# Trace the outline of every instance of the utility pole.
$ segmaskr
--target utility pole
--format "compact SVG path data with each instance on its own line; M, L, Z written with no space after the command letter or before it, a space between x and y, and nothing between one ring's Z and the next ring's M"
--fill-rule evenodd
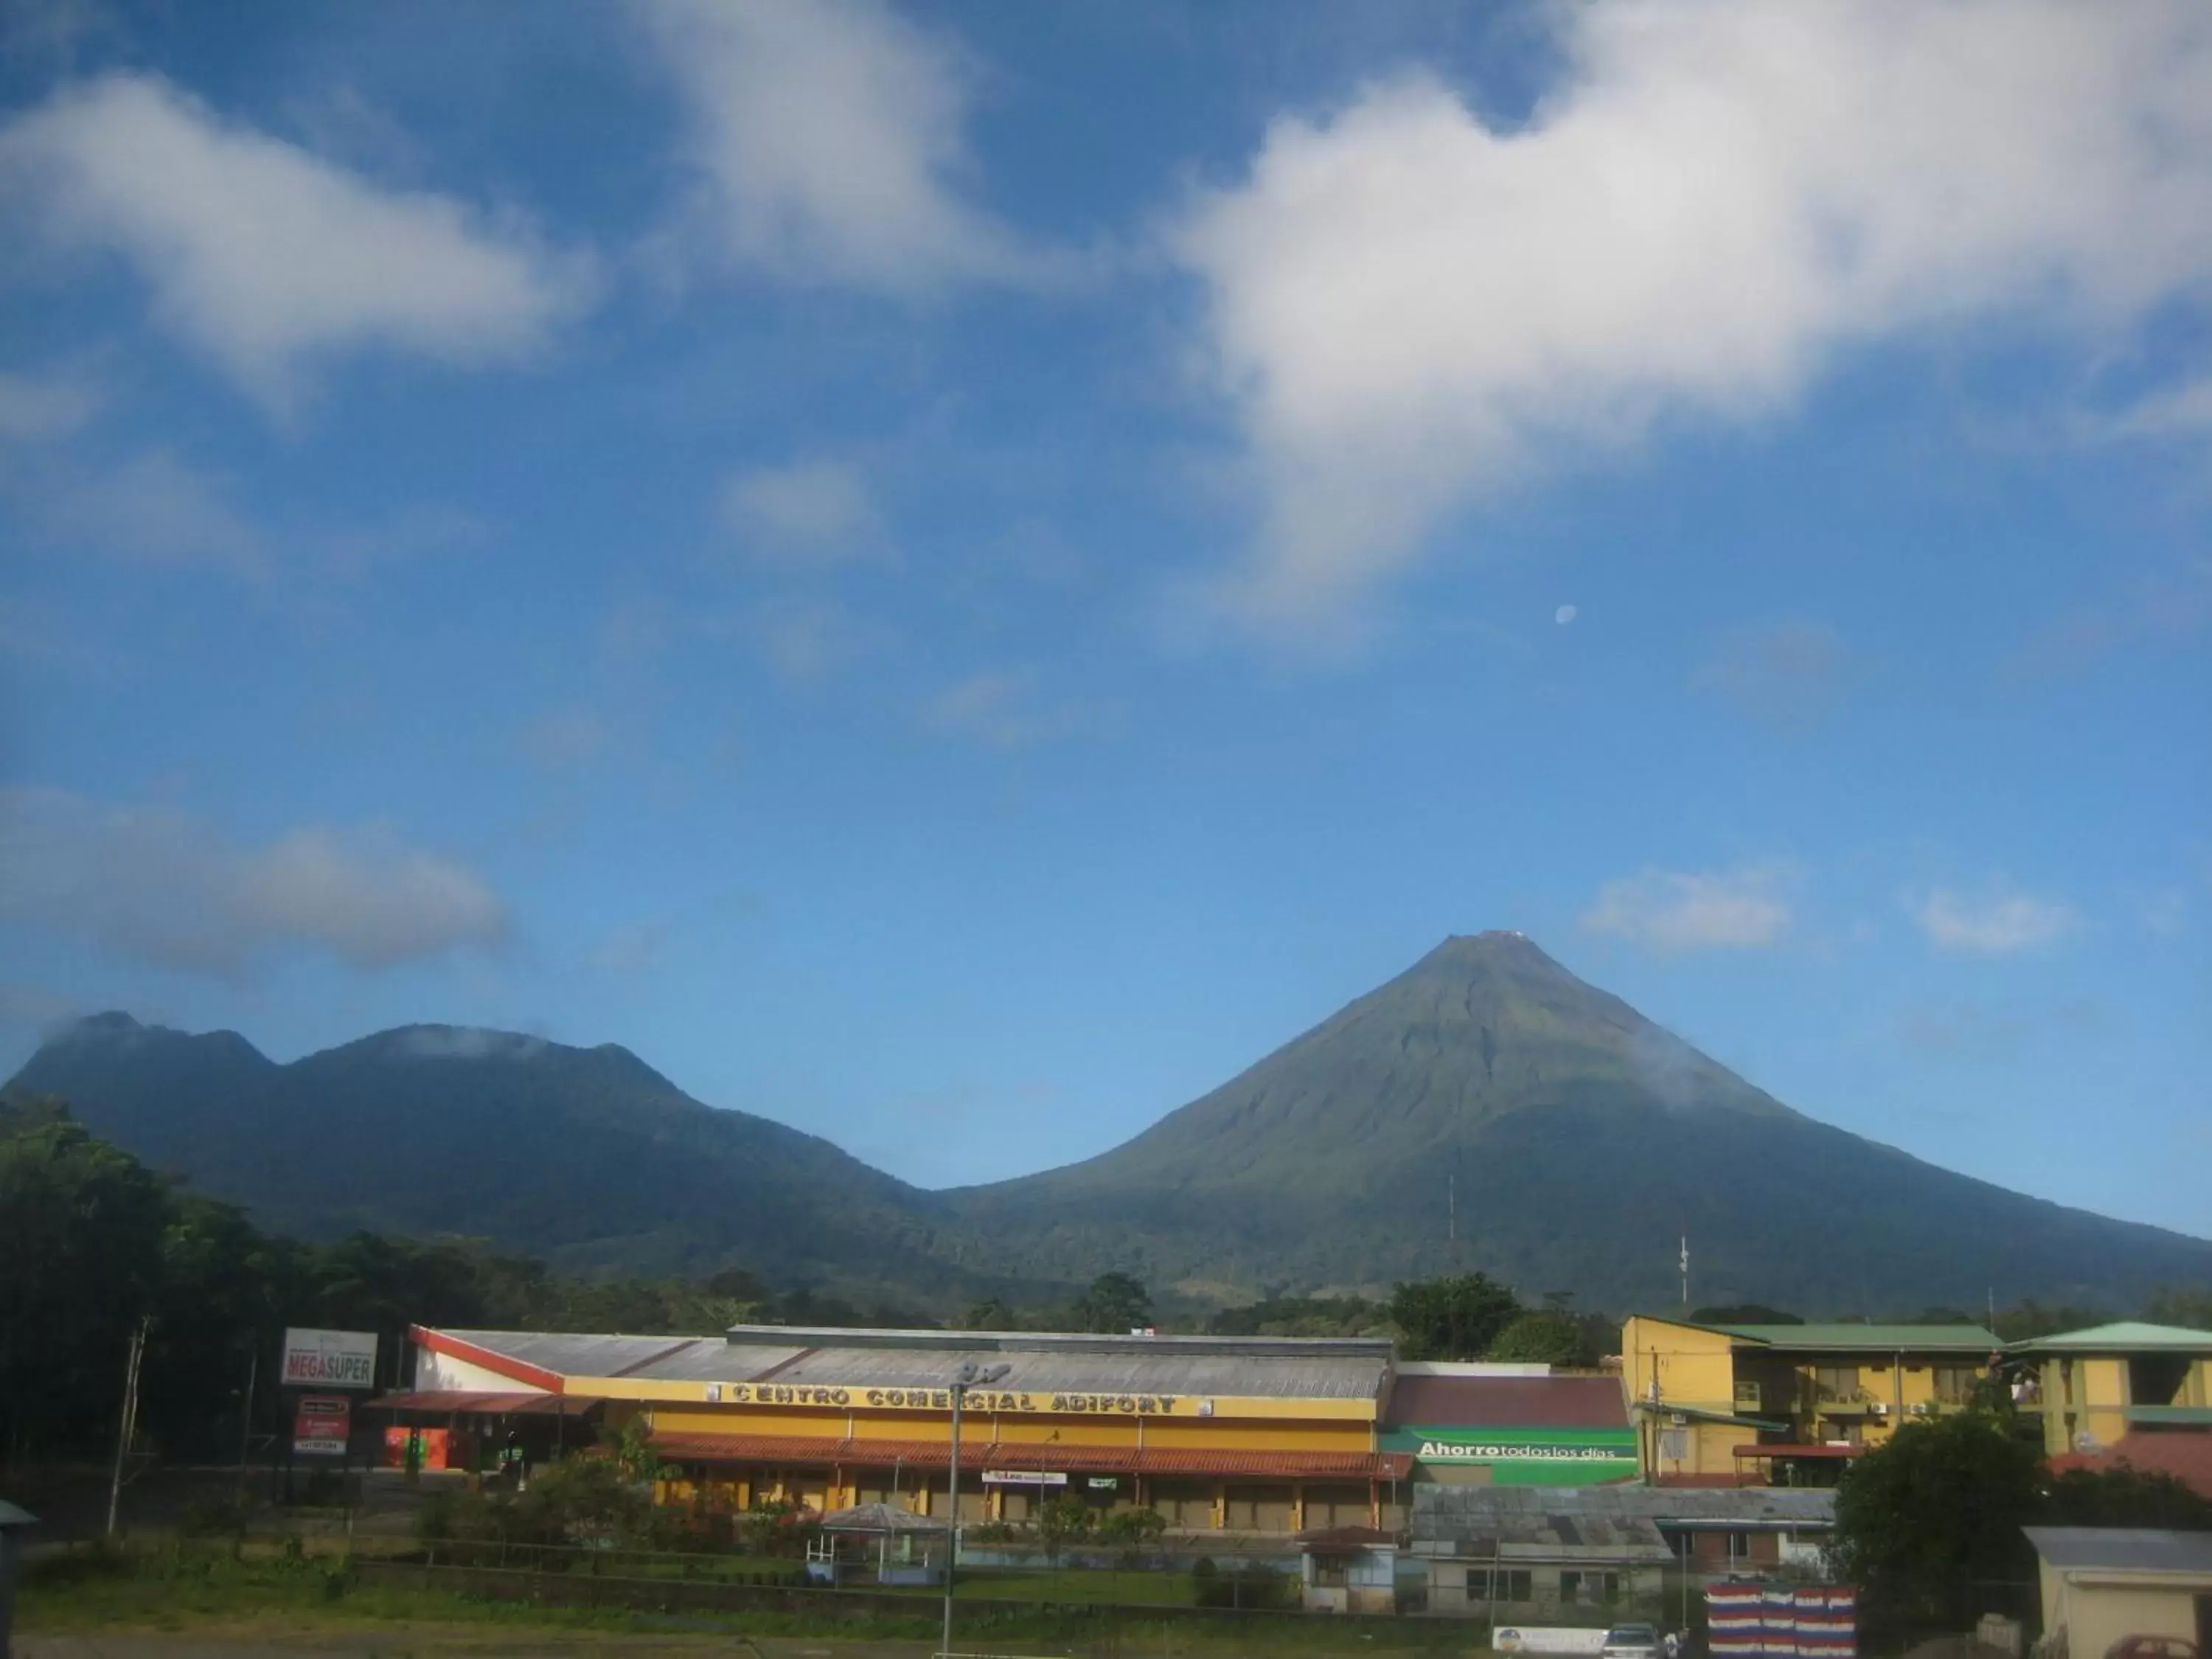
M239 1464L239 1490L242 1499L246 1488L252 1410L258 1378L258 1332L249 1334L249 1370L241 1413L240 1451Z
M140 1379L144 1347L151 1316L143 1316L133 1329L127 1359L123 1405L112 1474L106 1531L107 1538L113 1538L118 1529L119 1498L128 1449L135 1437Z
M1681 1304L1686 1310L1690 1301L1690 1254L1686 1233L1680 1237L1680 1264L1681 1287Z
M959 1534L957 1504L961 1419L967 1389L996 1382L1006 1376L1012 1367L1005 1364L981 1371L974 1361L963 1362L951 1387L951 1412L948 1499L948 1533L940 1655L949 1656L951 1653L955 1572Z

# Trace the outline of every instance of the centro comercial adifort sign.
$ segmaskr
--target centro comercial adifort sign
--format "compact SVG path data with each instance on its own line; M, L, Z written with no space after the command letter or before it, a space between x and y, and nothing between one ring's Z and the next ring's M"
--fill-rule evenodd
M1493 1484L1552 1486L1591 1484L1635 1477L1638 1468L1634 1431L1628 1428L1581 1429L1556 1427L1528 1428L1410 1425L1387 1431L1382 1437L1382 1450L1410 1452L1432 1475L1454 1468L1486 1468Z

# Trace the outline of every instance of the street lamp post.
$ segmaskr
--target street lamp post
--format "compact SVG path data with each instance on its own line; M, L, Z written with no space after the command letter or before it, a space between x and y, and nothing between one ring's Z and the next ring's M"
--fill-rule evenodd
M1005 1376L1012 1367L1003 1364L983 1371L972 1361L963 1363L951 1385L951 1409L948 1499L948 1534L940 1655L951 1655L954 1587L959 1533L957 1503L961 1419L967 1389L995 1382Z

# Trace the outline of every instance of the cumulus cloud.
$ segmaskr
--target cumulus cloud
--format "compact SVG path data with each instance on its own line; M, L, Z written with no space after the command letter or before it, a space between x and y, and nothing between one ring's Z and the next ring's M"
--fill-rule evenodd
M216 362L255 398L280 410L295 400L304 365L346 352L382 346L465 366L525 356L589 295L585 264L550 252L520 226L476 212L448 195L386 188L293 144L228 121L159 77L118 74L67 89L0 130L0 195L25 213L52 246L121 256L150 287L164 325Z
M1947 889L1936 889L1914 907L1913 916L1928 940L1940 950L1988 955L2008 955L2048 946L2074 930L2080 920L2071 907L2062 901L1998 889L1977 898Z
M246 575L264 568L269 548L263 532L236 508L229 480L183 459L167 447L155 447L112 462L88 465L64 461L44 469L10 493L33 538L66 553L88 552L130 562L155 566L212 568Z
M1676 872L1651 869L1605 884L1580 920L1584 932L1616 936L1650 951L1668 954L1712 949L1751 949L1774 946L1789 933L1793 918L1786 871L1767 864L1717 872Z
M983 671L945 688L927 701L922 711L923 724L941 734L964 738L1001 749L1020 749L1101 732L1110 726L1117 713L1110 704L1085 701L1051 701L1039 696L1036 675L1024 671Z
M749 550L771 557L814 562L841 561L886 550L881 524L866 478L855 465L828 459L811 459L730 474L722 483L718 504L725 527L744 540Z
M972 94L972 69L951 43L907 21L879 0L822 0L802 5L772 0L645 0L639 10L680 88L690 118L690 157L701 185L690 228L709 239L723 258L794 280L825 281L876 294L916 299L968 283L1030 283L1051 264L1001 222L964 199L960 185L969 163L963 132Z
M1276 120L1240 181L1197 195L1170 234L1173 253L1203 283L1207 361L1240 421L1265 509L1255 547L1226 596L1249 620L1308 627L1416 557L1437 520L1483 492L1634 443L1669 421L1749 422L1785 410L1840 349L1937 325L1996 317L2090 333L2126 325L2171 298L2200 296L2212 274L2212 13L2188 0L2087 7L2055 0L1815 0L1780 7L1698 0L1648 5L1598 2L1558 9L1565 74L1518 129L1492 125L1435 76L1415 73L1367 86L1332 113Z
M459 864L408 844L388 827L303 827L258 847L235 847L204 823L172 809L106 807L65 791L19 786L0 788L0 920L83 936L112 950L168 968L237 978L263 957L289 950L319 949L356 967L380 969L467 946L493 946L506 936L506 907L483 878Z

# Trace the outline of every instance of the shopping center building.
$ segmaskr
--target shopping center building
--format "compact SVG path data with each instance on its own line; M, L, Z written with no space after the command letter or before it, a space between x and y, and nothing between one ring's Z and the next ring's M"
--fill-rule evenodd
M1381 1340L1231 1338L745 1327L707 1339L414 1328L414 1386L378 1401L396 1425L442 1432L441 1458L481 1468L488 1444L522 1443L541 1456L642 1420L661 1459L681 1472L665 1496L702 1494L739 1508L781 1501L822 1511L881 1500L936 1516L947 1511L954 1381L968 1365L986 1379L963 1396L958 1507L962 1522L1026 1520L1045 1496L1075 1495L1095 1507L1151 1506L1177 1529L1286 1533L1330 1526L1402 1527L1413 1456L1382 1448L1380 1430L1394 1376L1391 1344Z

